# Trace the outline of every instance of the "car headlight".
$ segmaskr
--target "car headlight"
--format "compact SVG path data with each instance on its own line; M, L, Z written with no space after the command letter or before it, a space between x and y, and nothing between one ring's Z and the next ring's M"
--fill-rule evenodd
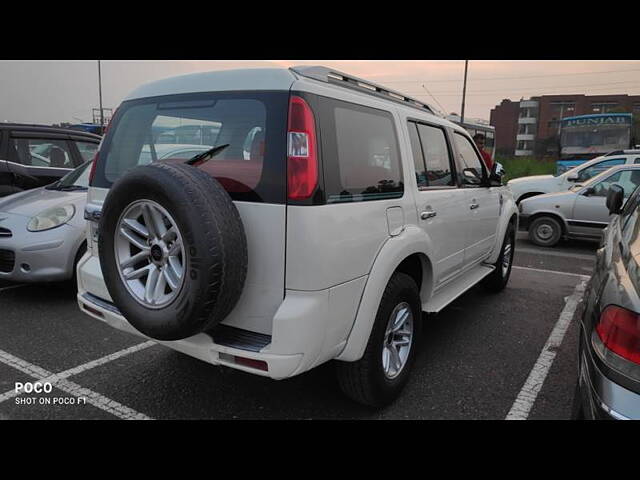
M31 218L27 226L28 231L34 232L47 230L58 227L71 219L75 213L75 207L71 204L60 206L47 209L35 216Z

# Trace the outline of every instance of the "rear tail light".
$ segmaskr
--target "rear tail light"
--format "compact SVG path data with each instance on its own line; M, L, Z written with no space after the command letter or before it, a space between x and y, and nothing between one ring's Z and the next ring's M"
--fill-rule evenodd
M288 131L288 157L287 170L288 198L292 200L303 200L311 197L317 185L318 179L318 169L317 148L314 117L311 109L305 100L297 96L291 96L289 104Z
M596 332L606 348L612 351L622 357L634 363L640 364L640 315L632 311L616 306L612 305L605 308L596 327Z

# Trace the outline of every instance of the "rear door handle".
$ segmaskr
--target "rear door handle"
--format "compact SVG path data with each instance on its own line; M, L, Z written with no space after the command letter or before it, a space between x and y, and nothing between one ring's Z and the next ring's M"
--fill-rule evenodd
M476 209L479 207L479 204L475 203L471 203L473 204L470 204L470 208L471 210Z
M421 219L425 220L431 218L435 217L438 214L434 211L422 211L420 215Z

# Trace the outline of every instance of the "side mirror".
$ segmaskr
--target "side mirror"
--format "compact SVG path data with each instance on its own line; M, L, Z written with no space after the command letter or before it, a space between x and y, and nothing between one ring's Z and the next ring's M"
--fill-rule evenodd
M575 172L571 172L573 173L568 174L567 179L568 181L573 182L577 182L579 177L579 174Z
M474 168L467 168L463 169L463 174L465 179L468 184L475 185L481 185L483 180L481 176L478 175L478 171Z
M609 188L607 194L606 201L606 205L609 211L609 214L620 214L624 200L624 188L617 184L612 184Z
M582 195L585 196L589 196L593 195L596 191L594 187L588 187L584 192L583 190Z

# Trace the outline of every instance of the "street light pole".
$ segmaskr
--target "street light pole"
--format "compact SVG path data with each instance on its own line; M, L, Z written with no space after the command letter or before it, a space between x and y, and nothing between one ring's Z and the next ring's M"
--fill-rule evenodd
M100 132L103 133L104 127L104 122L103 109L102 98L101 77L101 63L99 59L98 61L98 73L99 93L99 97L100 119Z
M464 121L465 102L466 96L467 73L468 69L468 60L465 60L465 69L464 74L463 93L462 97L461 116L461 123L465 122Z

